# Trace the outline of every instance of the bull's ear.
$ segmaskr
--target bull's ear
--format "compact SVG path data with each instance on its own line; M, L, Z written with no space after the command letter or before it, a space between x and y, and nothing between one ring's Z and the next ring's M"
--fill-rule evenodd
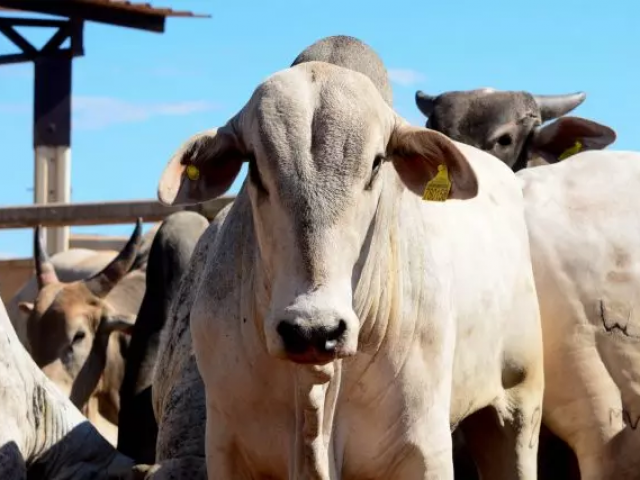
M28 317L32 312L34 308L34 304L31 302L27 302L23 301L18 304L19 311L25 316Z
M438 132L424 128L401 125L396 128L391 138L388 149L388 153L392 158L394 166L401 179L408 189L427 200L468 199L475 197L478 192L478 182L475 173L463 154L448 137ZM433 198L429 198L428 184L436 194ZM442 190L441 185L447 187ZM438 191L443 193L439 196Z
M230 132L223 129L213 129L195 135L185 142L172 157L162 174L159 184L157 193L159 201L166 205L181 205L194 204L213 199L225 193L230 187L240 171L243 161L243 156L239 148L237 138Z
M573 154L583 151L604 149L616 140L616 134L614 130L596 122L579 117L565 116L536 130L530 142L528 156L539 156L550 163L556 163Z
M125 314L112 314L104 317L103 318L99 327L100 331L108 335L109 334L117 331L131 335L133 333L133 329L137 316Z

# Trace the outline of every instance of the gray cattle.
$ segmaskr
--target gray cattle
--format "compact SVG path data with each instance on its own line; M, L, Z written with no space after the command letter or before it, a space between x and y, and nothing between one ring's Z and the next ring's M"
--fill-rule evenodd
M326 37L305 48L302 53L295 58L291 65L292 66L311 61L319 61L347 68L365 75L373 82L382 97L390 107L393 103L393 94L387 71L379 55L370 47L359 39L349 36L340 35Z
M120 454L102 437L79 411L59 391L34 363L19 340L10 322L4 306L0 299L0 477L4 480L25 480L29 478L47 480L102 480L113 479L126 474L132 466L132 462Z
M529 161L541 159L548 163L556 163L566 154L582 151L603 149L615 141L616 135L612 129L593 121L578 117L563 116L577 107L585 100L587 94L579 93L564 95L535 95L522 91L499 91L489 88L475 90L446 92L436 96L417 91L415 97L417 107L428 119L426 127L442 132L452 139L487 151L503 161L515 171L525 168ZM542 123L558 119L546 125Z
M169 162L159 185L159 198L168 205L202 201L224 193L247 160L250 174L225 218L210 227L198 243L179 298L176 318L190 318L193 347L206 391L208 476L220 480L244 478L452 478L450 425L478 412L471 434L483 474L497 478L535 479L537 439L543 385L539 315L530 261L521 190L511 171L490 155L429 130L410 126L392 110L367 75L327 63L310 61L272 75L258 87L245 107L223 127L191 137ZM157 366L156 381L183 379L193 356L183 320L169 324L164 353L181 347L182 363L168 355ZM442 195L429 197L435 176L450 179ZM157 412L180 399L158 395Z
M177 294L182 276L187 267L195 244L209 224L206 218L196 212L175 212L163 221L156 234L148 256L145 294L134 326L132 330L124 376L120 390L120 403L118 437L118 450L130 457L137 463L154 464L156 456L156 446L158 426L154 414L152 402L152 379L158 352L160 333L169 318L171 302Z
M19 306L28 314L27 327L28 342L33 359L44 372L87 416L111 442L116 443L119 403L119 391L124 373L124 367L130 332L144 294L144 270L131 270L141 238L141 223L139 219L135 229L124 248L104 269L87 279L66 283L60 281L42 245L39 228L34 235L34 256L39 292L34 302L22 302Z

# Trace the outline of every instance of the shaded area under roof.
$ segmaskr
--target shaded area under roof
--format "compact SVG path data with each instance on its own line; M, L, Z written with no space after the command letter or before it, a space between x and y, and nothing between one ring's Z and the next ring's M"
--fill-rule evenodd
M211 15L197 14L187 11L177 11L169 8L155 7L148 3L136 3L123 0L0 0L0 10L9 10L38 13L84 20L156 32L164 32L166 17L190 17L209 18Z

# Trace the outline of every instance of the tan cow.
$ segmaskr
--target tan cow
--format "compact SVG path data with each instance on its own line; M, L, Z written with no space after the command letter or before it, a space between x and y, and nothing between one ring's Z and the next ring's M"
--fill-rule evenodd
M36 363L73 403L84 411L88 417L114 445L117 440L117 423L119 407L119 390L124 373L124 363L129 340L128 333L135 320L145 290L145 273L139 270L129 271L135 258L141 235L141 223L139 219L133 234L121 252L104 269L88 279L68 283L60 282L41 242L41 231L37 228L34 237L34 255L39 292L34 303L22 302L19 307L28 314L27 335L31 355Z
M82 248L74 248L53 254L50 259L60 281L65 282L72 282L88 278L102 270L114 259L118 252L111 250L94 250ZM6 304L7 312L19 338L25 347L29 350L26 331L27 316L21 311L19 304L23 302L33 303L38 293L38 280L33 275ZM159 224L154 224L142 237L142 241L137 254L132 269L145 271L146 263L150 248Z

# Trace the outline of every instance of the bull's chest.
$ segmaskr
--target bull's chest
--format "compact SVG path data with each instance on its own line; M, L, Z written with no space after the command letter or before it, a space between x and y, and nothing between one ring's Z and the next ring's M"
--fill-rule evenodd
M417 401L417 408L408 408L407 393L410 389L407 376L378 365L368 369L365 376L342 375L334 405L328 398L321 405L323 418L328 427L314 438L309 438L309 422L315 421L314 416L300 401L294 376L277 360L268 369L269 359L253 370L241 369L220 374L207 382L207 395L210 405L208 413L209 438L217 440L210 443L210 450L217 442L216 451L225 451L233 457L236 478L269 478L286 480L299 477L293 474L302 462L317 462L325 472L333 472L337 477L321 476L317 478L338 478L346 480L365 480L393 478L388 466L398 464L398 459L407 456L407 441L412 435L409 431L420 427L415 419L426 418ZM302 448L303 444L320 446L317 458ZM449 418L443 418L443 424L448 435Z

